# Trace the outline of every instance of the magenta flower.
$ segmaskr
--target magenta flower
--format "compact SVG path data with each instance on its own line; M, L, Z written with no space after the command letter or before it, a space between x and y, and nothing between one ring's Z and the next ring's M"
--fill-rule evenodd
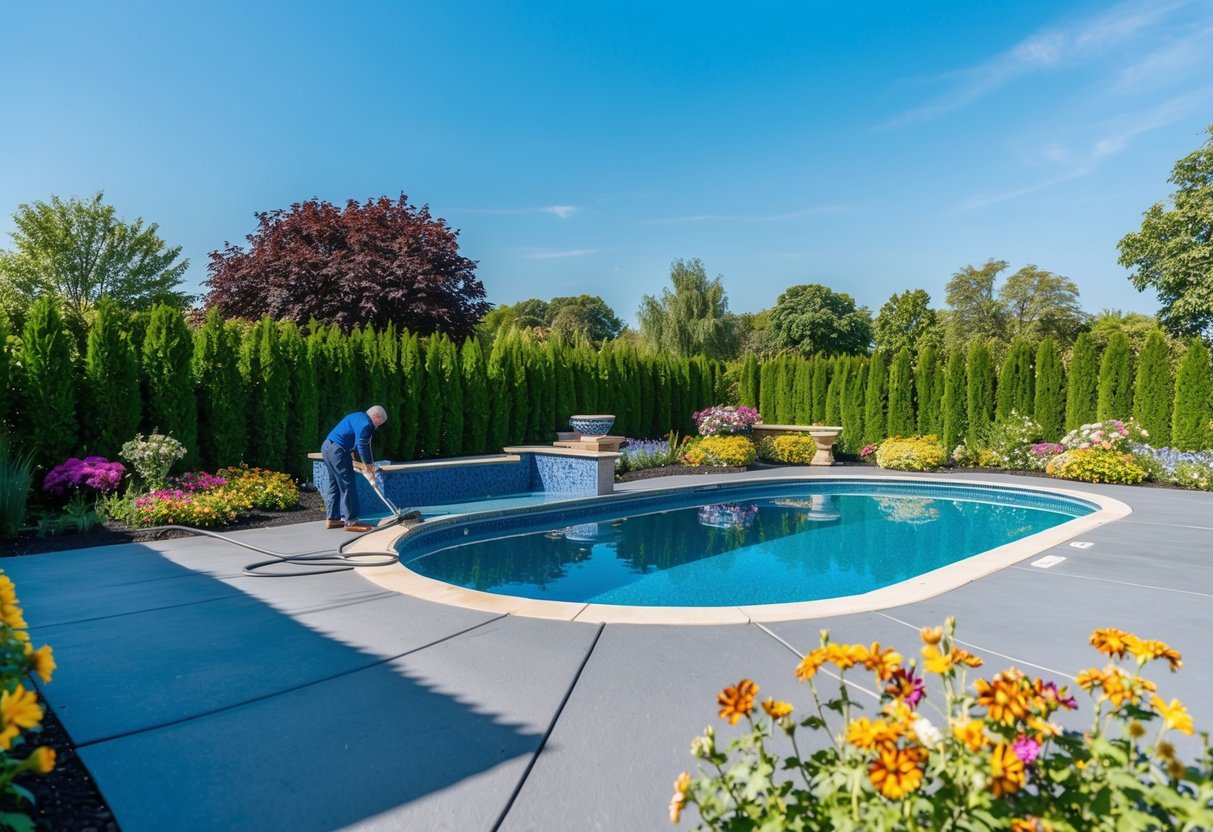
M63 496L77 489L88 487L100 493L106 493L116 490L126 472L126 468L121 463L109 461L103 457L90 456L83 459L69 458L48 472L43 483L43 491L58 496Z
M888 692L894 695L901 694L901 698L909 707L915 708L925 695L925 685L923 679L914 675L913 669L907 670L903 668L894 672L890 678Z
M1038 758L1041 748L1041 744L1032 738L1021 734L1012 742L1012 749L1025 765L1030 765Z

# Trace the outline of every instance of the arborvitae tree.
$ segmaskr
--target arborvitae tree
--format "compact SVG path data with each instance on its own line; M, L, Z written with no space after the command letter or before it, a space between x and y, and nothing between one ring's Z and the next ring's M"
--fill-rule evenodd
M844 356L839 358L835 364L834 375L837 379L841 391L839 399L841 406L839 420L829 424L842 426L839 451L855 455L864 447L864 417L866 389L868 379L866 362L860 357Z
M793 417L793 423L799 425L808 425L812 423L812 373L815 362L797 358L793 389L794 410Z
M523 338L519 344L520 358L527 381L528 397L526 404L528 410L524 441L528 444L549 440L547 424L550 420L552 405L549 387L549 378L545 368L545 364L534 343L528 338Z
M431 335L423 344L424 368L421 376L420 395L421 406L418 422L418 458L424 459L437 457L441 452L443 413L443 392L442 352L440 345L440 335Z
M464 453L465 419L465 403L463 395L463 376L459 361L458 348L445 334L437 336L441 377L442 425L440 444L440 454L445 457L457 457Z
M1180 362L1175 385L1175 400L1172 425L1172 447L1181 450L1199 450L1209 446L1210 439L1209 421L1213 416L1213 403L1210 398L1213 387L1213 371L1210 367L1209 354L1202 340L1195 338L1189 342L1187 351Z
M931 386L933 397L933 403L930 433L941 437L943 430L943 406L942 402L946 373L946 356L941 352L937 356L933 369L933 380Z
M988 346L982 341L976 341L969 345L966 371L967 379L967 440L970 447L978 447L984 440L994 416L995 406L995 386L993 362Z
M573 365L576 371L575 380L576 399L577 403L576 414L581 415L599 414L600 410L599 403L599 383L596 354L590 349L583 347L579 347L573 351Z
M418 335L404 330L400 337L399 367L402 397L400 403L398 419L401 427L398 443L400 458L407 460L417 458L418 451L419 423L424 414L428 414L432 410L428 407L423 408L421 398L424 369L422 349Z
M137 353L124 326L125 316L115 305L104 299L96 306L96 314L88 334L84 378L84 400L88 415L83 424L86 445L90 453L116 458L123 444L138 432L142 414Z
M638 412L638 424L635 437L655 437L659 434L653 423L654 409L654 371L653 362L650 357L637 354ZM568 422L566 413L559 424L563 427ZM569 377L571 382L571 372Z
M78 433L76 387L77 382L73 364L71 342L55 298L44 295L30 307L23 330L20 363L23 373L13 386L23 391L24 428L36 460L47 467L56 465L75 452Z
M1097 419L1124 419L1131 413L1133 394L1133 373L1131 348L1127 338L1122 332L1116 332L1112 336L1104 353L1100 366Z
M290 375L282 354L276 325L266 316L246 334L242 348L240 366L248 401L248 444L247 461L253 465L278 471L283 470L286 455L287 399L290 393Z
M865 394L863 422L863 444L879 442L888 436L885 410L888 380L887 364L884 354L878 351L873 354L868 366L868 374Z
M243 378L240 371L240 354L241 334L236 324L227 324L213 308L194 338L193 370L197 393L199 450L201 465L208 469L240 464L244 458L246 443L246 419L247 397Z
M1097 415L1099 365L1094 344L1088 333L1079 334L1073 346L1067 378L1065 428L1067 432L1085 424L1093 422Z
M485 359L478 338L470 337L464 341L460 351L460 364L462 375L463 399L466 416L464 420L464 453L472 455L488 453L487 434L490 417L491 400Z
M887 434L894 436L909 436L915 434L916 424L913 407L912 362L911 354L908 346L903 346L894 357L890 370L889 380L888 401Z
M1157 448L1170 446L1172 420L1171 408L1173 399L1170 358L1165 337L1158 329L1150 334L1142 351L1136 374L1133 408L1133 416L1149 434L1149 443Z
M142 351L142 370L146 402L145 425L148 429L171 435L185 446L187 453L182 464L186 468L197 467L197 409L193 381L193 347L191 334L180 310L165 304L159 304L152 309Z
M378 402L388 412L388 421L376 430L375 439L375 452L385 459L399 459L403 422L401 418L401 406L404 393L400 365L400 340L395 323L388 323L379 334L379 355L380 371L384 377L383 400Z
M1033 408L1034 418L1041 427L1044 438L1049 441L1055 441L1061 438L1065 431L1065 381L1060 352L1053 335L1047 335L1038 346L1035 364L1035 386Z
M803 359L793 357L789 355L783 355L779 361L779 377L778 412L779 422L783 424L795 424L796 403L795 398L795 380L797 363Z
M15 396L13 392L12 377L13 360L8 347L9 327L7 317L3 309L0 309L0 435L7 435L10 428L9 422L14 408L13 403Z
M514 331L507 337L508 347L506 354L507 377L511 399L511 413L510 432L508 439L511 445L523 444L527 439L531 423L532 400L538 401L542 394L541 390L531 390L527 370L524 340L520 332ZM595 367L591 365L588 369L596 378Z
M759 363L755 355L752 353L746 356L741 366L739 380L739 404L759 409Z
M942 397L942 387L936 384L942 377L938 372L938 356L935 346L928 344L919 351L914 372L915 389L917 401L917 430L920 435L939 434L941 419L940 401Z
M1000 420L1006 418L1013 411L1022 416L1031 416L1034 410L1034 379L1032 363L1034 351L1025 339L1015 339L1005 357L999 375L997 389L996 418Z
M824 424L826 404L830 379L829 375L832 364L826 357L819 354L813 359L813 365L811 387L811 401L810 424Z
M320 448L318 433L318 395L317 380L309 358L306 344L297 325L288 321L279 325L279 346L289 383L285 446L285 470L301 478L310 478L311 462L306 455ZM388 443L378 441L374 449L378 455L387 456ZM389 411L389 421L397 415Z
M779 389L776 359L772 359L763 362L760 369L759 380L759 397L760 403L758 408L765 422L772 424L777 423L778 406L777 399Z
M651 363L654 396L653 394L654 409L652 435L657 436L666 436L670 431L678 429L673 421L670 403L670 370L668 358L664 356L657 356Z
M829 358L831 367L827 389L826 403L824 409L824 424L832 426L840 426L844 423L842 414L847 392L846 385L846 374L850 365L846 362L847 357L840 356Z
M967 437L967 370L965 353L957 348L948 352L941 401L941 439L945 450L948 454Z

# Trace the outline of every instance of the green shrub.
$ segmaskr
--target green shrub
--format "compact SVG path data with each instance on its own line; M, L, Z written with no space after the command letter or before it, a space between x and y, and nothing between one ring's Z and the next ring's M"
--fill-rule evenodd
M1095 420L1097 411L1097 399L1099 368L1095 345L1089 334L1084 332L1079 335L1073 346L1068 371L1066 393L1065 430L1071 430Z
M1213 381L1213 371L1210 367L1208 351L1200 338L1193 338L1190 342L1186 353L1180 363L1175 386L1175 401L1172 419L1172 445L1180 450L1199 450L1207 446L1210 438L1211 385Z
M997 389L996 420L1006 419L1013 411L1020 414L1030 414L1034 406L1034 382L1032 362L1033 354L1030 345L1022 339L1015 339L1006 355L999 374Z
M142 434L137 434L135 438L125 443L121 449L120 456L132 464L143 486L149 490L154 490L163 487L169 471L174 463L185 456L187 452L183 444L169 435L151 434L145 440Z
M45 296L35 302L28 315L23 331L20 363L24 376L15 382L23 392L24 424L37 459L52 465L75 452L78 434L76 389L77 383L70 339L53 297Z
M937 433L942 431L942 412L941 401L943 393L943 374L936 348L932 345L927 345L921 349L918 355L917 365L914 369L915 388L918 406L917 413L917 429L920 434Z
M928 436L905 438L895 437L887 439L880 443L875 455L878 466L885 469L911 471L926 471L938 469L944 465L947 459L944 449L935 436Z
M1151 444L1157 447L1168 447L1171 442L1171 411L1173 396L1170 359L1165 337L1160 330L1151 332L1141 353L1136 376L1133 405L1133 416L1150 435Z
M863 443L872 443L881 441L886 435L886 400L888 384L888 375L887 364L883 353L876 351L868 363L868 371L863 413Z
M1038 468L1038 458L1032 454L1032 446L1041 441L1043 433L1041 426L1032 418L1012 411L1009 415L995 422L988 430L979 448L978 463L984 467L996 467L1017 470L1029 470Z
M1045 472L1050 476L1092 483L1127 484L1132 485L1141 483L1147 476L1146 470L1136 463L1132 454L1101 448L1092 447L1067 451L1053 458L1048 464Z
M766 436L759 442L757 450L758 457L767 461L788 464L806 465L810 463L816 453L817 446L815 440L811 436L800 434L792 435Z
M684 457L685 463L695 466L746 467L756 460L756 450L752 441L746 436L731 435L733 436L708 436L694 442Z
M1116 332L1109 341L1100 365L1097 407L1097 418L1101 420L1121 418L1132 412L1133 400L1133 374L1131 349L1127 338L1123 332Z
M84 378L84 398L88 412L83 424L88 449L95 454L110 456L115 455L127 439L139 430L142 414L142 401L139 382L138 355L125 328L125 316L110 302L103 300L97 307L95 317L88 333Z
M239 463L244 457L246 438L246 417L247 399L244 382L239 367L241 333L238 326L224 322L216 309L212 309L194 339L193 369L198 391L199 455L203 465L208 467Z
M953 350L948 355L940 400L941 413L940 423L944 448L954 447L965 439L967 432L966 381L966 361L963 351Z
M995 409L995 384L993 363L989 348L984 342L978 341L969 345L966 365L967 385L966 412L968 428L967 433L967 441L972 445L979 444L992 423Z
M911 435L916 429L913 401L913 392L911 371L912 359L908 346L904 346L895 354L889 373L887 433L891 435Z
M0 432L0 538L15 536L25 522L29 495L32 484L34 463L32 450L21 456L15 455L6 436Z
M146 393L145 426L177 438L186 448L186 465L191 466L196 455L197 433L197 411L192 363L194 351L191 334L179 309L163 304L159 304L152 310L142 349L142 368Z
M1041 342L1036 353L1035 382L1033 412L1036 422L1040 425L1043 438L1055 442L1065 431L1065 382L1060 353L1052 335L1048 335Z

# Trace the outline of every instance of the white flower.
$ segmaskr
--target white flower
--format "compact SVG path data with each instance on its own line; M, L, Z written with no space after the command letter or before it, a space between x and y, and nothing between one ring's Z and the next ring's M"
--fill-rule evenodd
M920 717L912 723L912 727L921 744L929 748L937 748L942 742L942 735L938 728L931 723L926 717Z

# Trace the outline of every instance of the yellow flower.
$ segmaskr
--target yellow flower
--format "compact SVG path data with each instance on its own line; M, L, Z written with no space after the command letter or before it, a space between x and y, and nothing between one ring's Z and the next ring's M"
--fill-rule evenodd
M35 651L30 643L26 641L25 650L27 657L33 657L33 671L38 674L44 684L51 682L53 673L57 666L54 660L52 648L48 645L44 645Z
M900 726L883 719L872 721L865 717L860 717L850 722L847 727L846 741L859 748L867 750L877 748L893 748L899 738L904 732Z
M0 622L10 627L15 630L22 630L27 629L27 624L24 618L20 606L15 603L7 602L0 602Z
M771 717L775 719L780 719L787 716L792 713L794 709L792 705L784 701L776 701L771 698L769 698L761 704L765 712Z
M923 779L922 763L926 760L927 752L922 747L913 746L906 748L887 747L880 749L878 757L869 764L868 773L872 783L882 795L891 800L898 800L919 788Z
M1143 665L1150 660L1164 658L1168 660L1171 672L1176 672L1182 665L1182 657L1180 653L1169 646L1164 642L1157 640L1135 640L1129 645L1129 649L1138 660L1139 664Z
M35 749L25 761L24 766L28 769L40 774L49 774L54 768L56 760L56 755L54 750L48 747L43 746Z
M32 690L28 691L18 682L13 692L4 691L0 698L0 719L3 723L3 729L0 733L0 748L7 750L11 747L11 741L21 729L33 728L41 722L42 711L38 704L36 695Z
M671 822L675 824L679 823L682 810L685 804L686 798L686 792L689 787L691 780L689 773L684 771L679 775L674 784L675 792L669 805L669 814Z
M985 720L975 719L953 724L953 733L956 739L963 743L973 752L977 752L983 749L988 742L984 732Z
M1111 656L1122 658L1132 649L1132 645L1140 641L1137 637L1129 633L1113 628L1094 629L1090 637L1090 642L1097 650Z
M1025 769L1023 761L1018 757L1012 747L1007 742L999 742L991 754L991 776L990 787L995 797L1001 797L1007 794L1013 794L1021 789L1025 781Z
M951 651L951 660L955 663L962 663L971 668L980 668L983 664L983 660L979 657L972 654L960 648L953 647Z
M818 648L805 655L798 665L795 672L797 680L806 681L812 679L816 672L827 659L827 652L826 648Z
M867 654L862 660L866 669L874 671L881 680L886 680L899 668L903 658L894 648L890 647L882 651L878 642L873 642Z
M920 629L920 636L923 642L928 645L938 645L942 639L943 635L943 627L935 626L937 627L924 627Z
M1089 692L1096 687L1102 687L1104 680L1104 672L1096 668L1091 667L1079 673L1075 680L1076 684L1081 688Z
M749 714L753 709L755 696L760 688L749 679L742 679L737 685L726 688L718 696L718 704L722 707L718 715L723 719L727 719L731 725L737 723L741 717Z
M953 665L950 653L946 654L941 652L937 647L932 644L927 644L922 649L922 654L924 658L924 666L927 671L938 674L946 674L952 669Z
M1173 729L1190 736L1194 734L1194 721L1191 715L1178 699L1174 699L1168 704L1155 694L1151 698L1151 702L1155 710L1162 716L1167 729Z
M992 720L1010 725L1017 720L1023 720L1029 713L1029 702L1024 693L1020 678L1016 678L1012 670L995 675L991 683L979 678L975 683L977 694L977 704L987 709L987 714Z
M1149 680L1141 677L1132 677L1120 668L1110 667L1103 677L1104 698L1109 699L1117 709L1126 701L1136 705L1142 697L1144 692L1152 692L1156 690L1156 684Z
M1022 819L1017 818L1012 820L1011 825L1011 832L1051 832L1052 828L1049 824L1042 819L1032 816Z
M830 644L825 647L826 653L826 660L833 663L841 670L846 670L861 662L866 662L868 657L868 650L862 645L852 645Z

